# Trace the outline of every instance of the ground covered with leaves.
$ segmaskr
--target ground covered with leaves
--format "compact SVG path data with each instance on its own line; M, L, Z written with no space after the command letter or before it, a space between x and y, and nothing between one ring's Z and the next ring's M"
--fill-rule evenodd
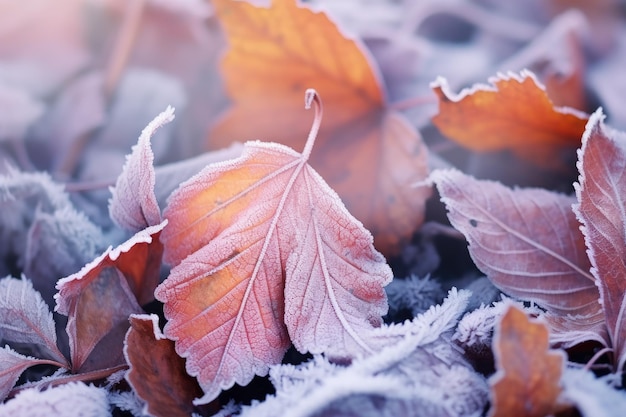
M166 0L0 0L0 278L0 415L23 416L484 416L621 416L625 413L624 368L626 361L626 169L626 6L623 1L369 0Z

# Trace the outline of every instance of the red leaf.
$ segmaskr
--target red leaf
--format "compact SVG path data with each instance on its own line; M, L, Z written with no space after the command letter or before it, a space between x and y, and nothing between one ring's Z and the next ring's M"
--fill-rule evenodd
M24 370L34 365L51 363L50 361L28 357L20 354L12 350L7 346L6 346L0 350L0 401L4 400L11 390Z
M622 372L626 358L626 318L624 313L626 307L626 181L623 176L626 171L626 135L606 128L603 124L604 115L599 109L589 120L579 155L578 167L580 173L579 182L575 187L579 203L574 209L583 226L582 228L592 266L591 271L600 290L600 298L606 319L606 323L614 351L615 365L618 373Z
M155 185L154 156L150 144L150 139L158 128L174 119L174 110L171 106L152 120L142 132L137 143L133 148L120 175L117 180L115 187L111 189L112 197L109 203L109 212L113 221L121 227L133 232L137 232L147 227L156 225L161 222L161 215L154 189Z
M84 364L91 355L93 360L109 360L112 362L98 363L99 367L114 366L122 362L122 342L127 329L129 315L142 312L137 300L138 294L140 303L146 301L158 283L162 245L159 241L159 235L166 222L143 230L115 249L109 248L99 257L83 268L77 273L62 279L57 284L56 311L68 316L67 332L69 336L73 370L90 370L94 364ZM100 357L92 352L98 344L103 345L98 349L110 349Z
M542 417L554 414L557 399L561 391L560 381L564 366L565 356L563 352L549 349L548 330L544 324L529 320L524 312L511 305L502 318L494 334L493 349L496 361L497 372L489 380L492 389L493 403L488 417Z
M185 370L185 361L175 353L174 342L165 338L158 326L158 317L154 315L131 315L130 320L131 327L126 335L124 353L130 368L126 377L136 394L148 404L143 412L153 416L173 417L178 416L189 416L193 413L198 411L192 404L193 399L203 394L196 380L188 375Z
M176 341L177 352L187 359L187 371L197 377L206 394L198 403L209 402L223 389L236 383L247 384L255 374L266 374L270 365L280 361L291 340L300 351L325 352L330 355L352 356L370 351L367 341L368 331L380 324L387 307L383 286L391 280L392 274L382 255L374 249L372 235L348 213L338 196L307 163L315 136L311 135L302 155L283 145L248 141L240 158L208 166L173 193L164 214L170 223L163 235L166 259L176 265L167 280L156 289L155 296L165 304L164 311L169 321L165 327L166 336Z

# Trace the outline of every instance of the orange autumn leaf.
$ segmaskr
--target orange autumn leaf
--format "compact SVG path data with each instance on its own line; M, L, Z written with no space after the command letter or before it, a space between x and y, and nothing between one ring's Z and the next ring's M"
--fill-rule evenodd
M383 256L374 249L372 236L346 209L337 195L307 163L321 116L317 114L316 121L302 154L277 143L247 142L240 158L210 165L179 187L170 197L164 216L169 222L162 236L165 260L174 266L170 275L155 291L155 297L164 303L164 312L168 321L164 330L165 335L176 342L176 351L186 359L187 372L197 378L205 394L196 404L207 403L235 383L245 385L256 375L266 375L270 365L279 363L291 342L301 352L324 353L332 357L348 358L373 352L371 336L374 329L382 324L381 316L388 310L384 288L393 275Z
M325 99L327 116L318 136L316 150L312 153L310 163L341 197L347 207L374 235L376 247L386 253L394 253L423 221L425 200L430 194L430 188L413 189L411 185L425 178L428 172L426 148L417 132L402 115L387 109L385 95L376 66L360 42L346 37L325 13L314 11L294 0L274 0L270 8L258 7L242 1L213 0L216 13L226 33L230 47L222 63L222 71L227 92L233 104L213 128L210 134L210 147L223 147L232 142L255 139L275 141L299 150L309 128L309 118L301 107L301 95L305 88L314 87Z
M561 391L560 381L564 366L565 358L563 352L549 349L548 330L544 324L530 320L523 311L511 305L502 318L494 334L493 348L496 361L497 372L489 380L492 391L492 407L488 417L543 417L551 414L555 411L557 399Z
M522 71L519 76L511 74L490 79L491 86L479 85L455 95L449 91L446 79L440 78L431 86L439 99L439 112L432 120L441 132L450 139L471 150L479 152L510 150L521 157L542 167L555 168L555 157L562 148L574 149L580 146L581 138L588 118L586 114L570 108L554 106L543 87L529 71Z

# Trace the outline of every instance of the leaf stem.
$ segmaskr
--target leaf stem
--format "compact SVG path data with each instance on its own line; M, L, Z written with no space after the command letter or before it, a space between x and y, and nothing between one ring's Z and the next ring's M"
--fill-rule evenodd
M82 382L93 381L107 378L108 377L116 372L128 369L128 365L124 364L113 367L82 373L69 375L56 378L51 380L39 381L23 385L12 389L7 396L9 398L13 397L18 393L23 390L35 387L40 389L53 387L71 382L82 381ZM48 364L59 366L60 364L49 360Z
M598 351L587 363L584 367L583 369L587 371L589 371L596 361L605 354L608 353L613 352L612 348L607 347Z
M314 143L320 128L323 115L323 106L321 98L315 89L310 88L305 91L305 108L310 109L312 103L315 103L315 116L306 142L302 155L305 160L309 159Z

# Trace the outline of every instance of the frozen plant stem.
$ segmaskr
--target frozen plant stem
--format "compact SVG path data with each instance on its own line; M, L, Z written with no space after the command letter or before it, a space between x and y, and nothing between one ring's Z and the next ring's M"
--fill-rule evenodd
M310 156L315 140L320 128L323 115L323 105L319 95L315 89L310 88L305 91L305 108L310 110L312 102L315 104L315 115L302 155L307 161Z

